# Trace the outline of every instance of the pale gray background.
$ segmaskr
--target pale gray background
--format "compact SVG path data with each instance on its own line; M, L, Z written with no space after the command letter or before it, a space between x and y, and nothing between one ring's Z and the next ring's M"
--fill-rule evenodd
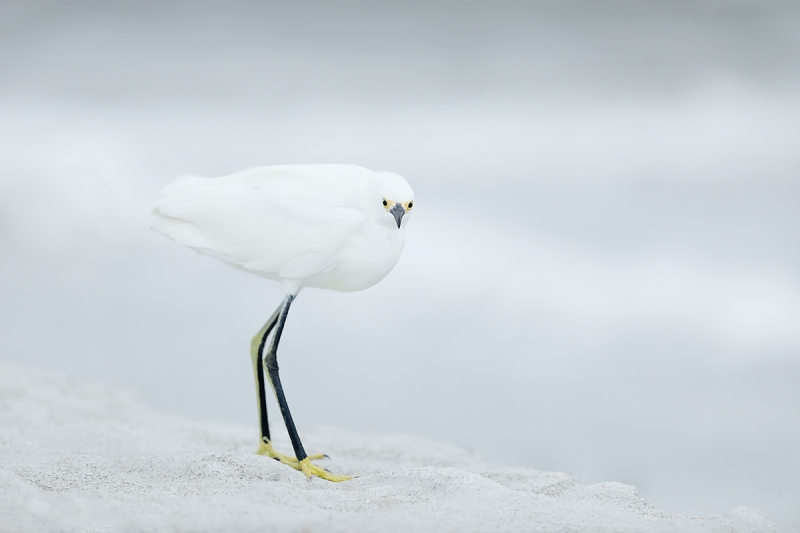
M587 483L612 480L633 484L662 510L709 515L743 504L767 511L786 533L800 526L800 3L774 1L436 2L256 3L5 2L0 12L0 357L130 386L151 406L195 418L257 425L248 342L282 297L275 285L179 247L147 229L150 208L161 187L184 172L215 177L266 163L344 162L400 172L418 195L404 255L388 279L367 292L346 295L312 290L301 293L287 327L280 359L285 386L299 426L326 424L357 430L413 433L468 446L500 463L571 472Z

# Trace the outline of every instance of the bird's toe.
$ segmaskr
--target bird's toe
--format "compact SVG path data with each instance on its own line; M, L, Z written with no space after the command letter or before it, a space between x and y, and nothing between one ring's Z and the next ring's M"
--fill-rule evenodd
M301 463L308 462L321 459L329 458L329 456L322 454L308 455L304 461L298 461L295 457L286 455L276 451L271 442L265 438L260 442L259 449L254 453L272 458L297 470L303 471L308 476L310 475L301 467ZM313 464L312 467L323 472L327 472ZM320 475L313 471L309 470L313 475Z
M269 440L263 439L260 443L258 448L255 453L260 455L264 455L277 460L283 463L291 466L298 463L297 459L294 457L285 455L276 451Z
M340 476L333 474L322 468L312 463L310 457L308 457L299 462L299 470L303 472L309 480L313 474L314 475L331 482L340 482L352 479L352 476Z

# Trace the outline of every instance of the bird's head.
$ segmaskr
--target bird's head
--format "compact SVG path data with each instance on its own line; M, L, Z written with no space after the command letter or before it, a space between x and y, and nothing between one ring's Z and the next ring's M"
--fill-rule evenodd
M396 174L387 172L376 172L379 178L380 206L384 212L382 218L385 223L395 225L399 230L403 225L404 220L408 220L406 215L414 208L414 196L413 191L404 178Z

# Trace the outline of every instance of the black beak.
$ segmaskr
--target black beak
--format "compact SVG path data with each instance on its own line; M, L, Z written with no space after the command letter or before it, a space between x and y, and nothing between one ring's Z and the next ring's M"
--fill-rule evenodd
M403 217L406 212L404 208L401 204L397 203L388 211L394 216L399 230L401 223Z

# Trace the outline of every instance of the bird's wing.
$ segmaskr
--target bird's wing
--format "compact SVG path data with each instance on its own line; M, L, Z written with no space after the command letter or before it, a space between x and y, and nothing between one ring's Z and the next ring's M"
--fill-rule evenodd
M296 176L256 169L245 173L221 178L182 177L164 188L153 213L160 218L153 225L154 230L184 245L250 271L284 278L297 279L328 271L336 266L340 250L365 222L365 215L358 210L340 206L327 194Z

